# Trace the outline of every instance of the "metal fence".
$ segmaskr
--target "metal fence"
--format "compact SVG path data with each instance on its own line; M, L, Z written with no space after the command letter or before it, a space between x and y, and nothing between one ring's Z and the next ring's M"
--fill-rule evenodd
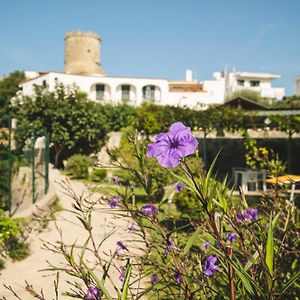
M34 133L31 138L27 140L24 150L23 156L24 156L22 165L13 163L13 153L14 151L12 135L13 130L10 121L8 142L7 165L7 193L5 209L11 216L17 209L25 209L33 203L35 203L43 197L48 192L49 182L49 134L46 129L43 136L36 136ZM21 162L20 157L16 161Z

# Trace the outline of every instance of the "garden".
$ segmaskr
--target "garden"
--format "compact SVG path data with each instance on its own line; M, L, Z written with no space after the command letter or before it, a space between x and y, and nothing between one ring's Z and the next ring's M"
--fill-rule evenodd
M254 113L244 113L226 108L212 108L204 112L196 112L185 108L161 107L149 102L136 109L122 103L118 106L92 104L74 87L67 90L59 84L54 93L37 86L36 96L40 104L28 98L18 98L13 109L20 123L15 133L17 145L14 155L19 156L23 145L33 129L37 132L47 127L52 145L52 161L56 167L63 168L63 160L68 159L65 174L75 180L84 180L91 192L102 194L95 202L69 190L67 182L64 186L66 193L70 193L73 199L72 212L80 222L87 235L86 242L71 245L62 243L51 248L65 259L65 267L50 265L49 270L58 274L53 287L57 291L60 273L67 273L70 288L64 295L81 299L252 299L300 299L300 284L299 239L300 233L299 208L296 203L289 201L288 192L283 185L274 183L270 193L251 199L240 190L239 195L234 194L230 180L225 174L218 174L223 149L219 149L212 159L203 159L203 149L191 129L207 134L214 129L221 136L225 130L231 132L257 126L265 126L263 119ZM133 241L140 241L142 253L136 254L129 251L130 239L117 241L115 252L108 255L102 251L101 246L110 235L96 246L92 224L93 213L102 209L104 205L117 218L129 218L133 221L128 229ZM275 178L287 171L285 163L273 150L261 146L244 132L245 166L265 169L269 177ZM108 131L123 131L120 147L107 150L110 158L110 167L104 166L90 155L105 143ZM290 117L290 123L277 116L271 120L271 126L293 133L299 132L299 117ZM40 292L40 288L27 283L26 291L35 298L43 300L51 299ZM1 232L21 236L14 224L1 225ZM94 254L94 264L84 260L87 252ZM53 98L61 100L61 108L53 107ZM111 273L118 271L118 283L111 279ZM56 292L56 300L62 296ZM71 109L77 105L79 110ZM5 240L9 236L1 235Z

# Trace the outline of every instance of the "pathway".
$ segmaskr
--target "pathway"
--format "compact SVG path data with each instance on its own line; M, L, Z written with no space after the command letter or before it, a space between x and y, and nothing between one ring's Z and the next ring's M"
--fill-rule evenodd
M31 251L31 255L23 261L17 262L8 262L5 269L1 271L0 280L0 299L4 297L8 300L15 299L11 293L3 287L3 284L11 285L22 300L32 299L34 298L24 291L25 280L34 286L38 292L42 287L46 299L55 299L54 292L53 281L55 277L53 273L38 271L48 267L46 260L55 265L60 265L63 261L62 256L44 249L43 245L44 241L55 243L60 240L60 236L54 222L51 220L46 230L31 238L30 245ZM117 247L116 242L121 240L127 245L130 253L141 253L144 245L141 241L129 242L133 235L127 230L132 221L128 218L117 218L112 211L106 204L100 210L93 212L92 219L93 232L97 241L100 242L109 231L116 230L101 246L101 254L115 252ZM61 230L64 243L70 246L75 242L82 245L87 238L87 233L82 228L79 221L70 211L72 208L72 199L63 191L59 182L66 179L56 169L50 170L50 179L54 184L57 194L64 209L56 214L56 221L57 227ZM76 195L88 196L88 190L81 182L71 181L70 184ZM115 282L116 286L121 287L121 283L119 279L119 271L115 268L111 273L112 280ZM65 282L65 274L60 281L59 292L70 290L70 286ZM91 264L95 259L91 252L85 254L85 260ZM68 297L64 296L59 299L71 299ZM124 261L119 261L119 266L124 264ZM108 289L112 291L112 286L108 284ZM94 193L93 199L100 196ZM137 239L135 234L134 239Z

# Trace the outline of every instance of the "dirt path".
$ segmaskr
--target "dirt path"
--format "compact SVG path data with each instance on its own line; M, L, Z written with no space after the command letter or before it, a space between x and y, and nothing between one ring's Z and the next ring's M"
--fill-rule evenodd
M55 277L53 273L38 271L48 267L46 260L51 262L54 265L62 265L64 260L62 256L44 249L44 241L55 243L60 240L60 236L54 222L51 220L46 230L31 238L30 249L31 247L31 255L23 261L7 263L5 269L1 271L0 280L0 296L8 300L15 299L13 295L3 287L3 284L11 285L22 300L32 299L34 298L24 291L25 280L34 286L38 292L42 288L46 299L55 299L54 292L53 281ZM128 253L141 253L145 245L140 241L136 241L136 235L132 236L128 229L132 223L132 220L128 218L118 218L111 212L115 212L105 204L101 209L93 213L92 218L93 231L95 235L96 242L100 242L108 232L115 231L102 245L100 253L102 255L112 253L117 249L117 241L123 241L129 249ZM60 182L65 179L56 169L50 170L50 180L54 183L60 202L64 209L56 214L56 221L57 227L61 230L64 243L68 245L75 243L83 245L88 236L87 232L83 230L78 219L70 211L72 208L72 199L62 189ZM85 196L89 193L87 188L80 182L72 181L69 183L77 196ZM67 275L62 275L60 280L59 293L70 289L70 287L65 281ZM115 269L111 272L112 279L119 288L122 284L119 278L119 270ZM96 259L91 252L85 253L85 259L91 266ZM119 266L125 265L121 255L116 264ZM60 299L72 299L66 296L61 296ZM108 290L113 291L112 286L108 284ZM95 199L100 196L95 194L91 196ZM135 242L129 241L135 238Z

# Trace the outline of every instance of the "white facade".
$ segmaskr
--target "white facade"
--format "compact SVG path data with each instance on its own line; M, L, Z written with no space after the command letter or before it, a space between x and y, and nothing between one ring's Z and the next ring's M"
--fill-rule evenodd
M294 95L299 96L300 96L300 76L296 76L294 79Z
M30 79L21 84L24 95L34 95L34 85L40 85L47 84L50 90L54 89L56 82L60 82L66 85L76 84L83 92L87 93L89 99L100 102L116 104L125 101L129 104L136 106L140 105L143 101L148 100L154 101L156 104L180 106L187 106L193 108L202 108L211 103L211 99L209 99L207 91L203 91L203 84L192 81L170 81L165 79L143 78L114 77L91 75L78 75L50 72L36 78ZM222 103L219 98L216 103ZM188 91L186 90L199 90L197 91ZM189 74L189 79L193 75ZM178 87L179 91L175 91ZM175 90L172 91L172 86Z
M235 91L243 89L250 89L260 92L262 97L274 99L282 99L284 92L284 88L273 88L270 82L280 76L266 73L252 73L244 72L226 73L214 72L214 80L206 80L202 82L194 81L190 69L186 74L186 81L172 81L165 79L145 78L113 77L98 75L80 75L52 72L42 74L39 76L28 80L21 84L24 95L33 95L34 91L34 85L48 84L50 90L54 89L56 82L60 82L66 85L76 84L81 90L87 94L90 100L98 101L102 103L110 103L115 104L123 102L136 106L140 105L144 100L150 100L158 104L164 105L185 106L195 109L204 109L213 104L221 104L225 102L226 97Z
M100 67L100 53L101 39L96 33L79 32L68 32L65 38L65 69L64 73L54 72L43 73L31 72L25 72L25 76L29 79L20 85L25 95L33 95L35 85L40 85L47 84L50 90L54 89L56 82L58 82L68 85L76 84L81 91L85 92L90 100L115 104L123 102L136 106L140 105L144 100L151 100L158 104L164 105L185 106L196 109L204 109L213 104L223 104L227 96L236 90L245 89L251 89L260 92L262 97L277 99L282 99L284 92L284 88L272 88L271 81L281 76L265 73L233 72L232 73L222 72L217 72L213 74L214 79L198 82L193 79L193 75L191 70L186 71L186 81L173 81L165 79L120 77L112 77L106 76L104 72Z
M214 73L214 76L217 81L223 80L225 85L224 94L224 100L233 93L240 90L250 90L255 91L259 93L261 97L271 99L281 100L285 94L285 89L272 87L272 81L281 77L279 75L267 73L242 72L224 72L218 72Z

